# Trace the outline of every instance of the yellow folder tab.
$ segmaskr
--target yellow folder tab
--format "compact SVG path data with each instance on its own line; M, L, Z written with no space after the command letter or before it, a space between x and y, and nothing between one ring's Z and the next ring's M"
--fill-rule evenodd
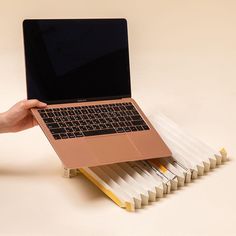
M159 165L159 170L161 170L164 174L167 170L163 165Z

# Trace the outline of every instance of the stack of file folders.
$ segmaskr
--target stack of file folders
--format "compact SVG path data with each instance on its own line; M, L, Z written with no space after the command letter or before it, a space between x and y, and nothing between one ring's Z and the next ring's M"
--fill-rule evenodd
M159 113L154 116L150 117L151 122L172 152L172 156L167 158L160 158L145 160L112 164L102 166L73 169L64 168L64 177L71 177L75 176L79 173L83 174L109 197L119 206L129 211L133 211L140 208L161 197L183 186L187 183L191 182L191 180L203 175L223 162L227 160L227 154L224 148L219 151L213 149L198 139L191 136L163 114Z

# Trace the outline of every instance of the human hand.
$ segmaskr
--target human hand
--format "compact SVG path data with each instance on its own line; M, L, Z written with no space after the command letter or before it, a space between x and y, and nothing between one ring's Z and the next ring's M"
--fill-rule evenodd
M34 118L30 110L30 109L35 107L40 108L44 108L48 105L35 99L31 99L33 100L23 100L17 103L13 106L7 111L3 113L0 113L0 133L9 132L17 132L34 127L37 123L37 122Z

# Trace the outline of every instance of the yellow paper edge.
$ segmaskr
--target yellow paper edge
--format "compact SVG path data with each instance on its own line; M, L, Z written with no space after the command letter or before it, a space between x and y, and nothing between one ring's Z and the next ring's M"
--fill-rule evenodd
M129 208L131 208L128 203L127 205L127 202L125 207L124 205L116 195L112 192L106 188L100 183L92 176L83 169L81 168L79 169L82 174L83 174L92 182L101 190L109 197L119 206L123 208L126 207L127 207L127 211L128 209L129 211L128 207Z
M129 202L126 202L126 210L129 211L134 211L135 209L134 210L134 205Z
M220 151L221 156L226 159L227 159L227 152L225 148L222 148Z

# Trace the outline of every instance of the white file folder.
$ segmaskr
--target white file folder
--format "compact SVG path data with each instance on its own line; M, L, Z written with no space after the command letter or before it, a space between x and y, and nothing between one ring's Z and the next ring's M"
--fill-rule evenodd
M167 158L150 159L150 160L119 163L104 166L75 169L70 169L64 168L64 177L74 177L80 172L83 174L99 188L119 206L130 211L141 208L150 202L155 201L159 198L164 196L174 190L176 190L197 177L207 173L210 169L214 169L218 165L227 160L227 153L224 148L219 151L216 151L198 139L189 134L164 115L159 113L149 118L161 136L172 152L172 156Z

